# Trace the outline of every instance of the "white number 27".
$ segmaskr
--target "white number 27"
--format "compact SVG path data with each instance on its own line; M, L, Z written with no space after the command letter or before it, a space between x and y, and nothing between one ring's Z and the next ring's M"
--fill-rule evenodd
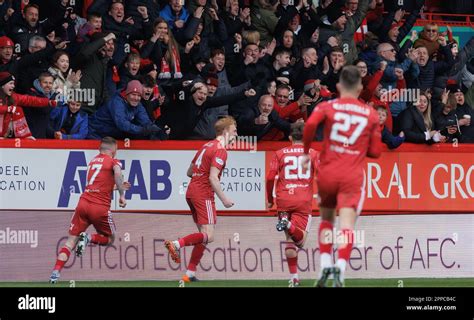
M347 114L347 113L338 112L334 114L334 120L338 122L333 124L330 136L330 139L337 142L353 145L357 140L367 125L368 119L365 117L354 115ZM349 138L341 133L346 133L350 130L352 125L356 125L356 127L352 134Z

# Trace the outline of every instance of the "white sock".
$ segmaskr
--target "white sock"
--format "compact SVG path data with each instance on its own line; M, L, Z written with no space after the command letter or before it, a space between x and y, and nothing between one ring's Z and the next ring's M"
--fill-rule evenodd
M326 268L328 268L332 266L332 262L331 255L327 253L322 253L320 259L320 261L321 269Z
M173 241L174 246L175 246L179 251L180 247L179 241L175 240L177 241Z
M342 273L344 273L346 269L346 264L347 264L346 260L342 259L338 259L336 265L340 269Z
M193 271L187 270L186 273L187 276L190 277L195 277L195 271Z
M291 275L291 279L297 279L298 281L299 277L297 273L295 274L289 274Z

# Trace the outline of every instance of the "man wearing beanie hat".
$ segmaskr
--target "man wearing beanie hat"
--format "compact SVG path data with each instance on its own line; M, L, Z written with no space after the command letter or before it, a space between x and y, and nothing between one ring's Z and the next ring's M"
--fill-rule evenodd
M11 73L16 73L14 72L16 68L12 68L13 64L13 57L14 45L13 41L9 38L5 36L1 36L3 37L0 37L0 71L8 71Z
M15 81L15 77L11 74L8 72L0 72L0 87L2 87L6 84L12 81L14 82Z
M20 93L21 89L24 91L28 90L28 86L32 84L34 77L39 75L38 70L45 71L49 65L49 60L56 49L63 49L66 44L63 41L55 46L47 46L44 49L33 52L28 51L20 59L16 59L16 54L14 56L15 44L9 37L0 37L0 71L7 71L19 79L23 85L23 88L17 88Z
M100 108L90 119L89 124L89 139L100 139L106 136L110 136L119 139L160 139L165 133L150 120L146 110L140 101L143 94L143 85L137 80L132 80L127 85L126 89L116 94Z
M213 96L215 93L219 85L218 77L217 76L215 73L209 73L207 76L206 80L206 84L208 88L208 96Z

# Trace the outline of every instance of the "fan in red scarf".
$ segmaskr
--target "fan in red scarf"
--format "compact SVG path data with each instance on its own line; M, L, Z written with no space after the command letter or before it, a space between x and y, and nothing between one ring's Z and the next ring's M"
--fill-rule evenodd
M158 41L159 43L155 44L161 49L162 56L160 62L160 71L158 77L160 79L170 79L172 78L179 79L183 77L181 70L180 63L180 56L177 43L174 37L165 20L158 18L154 24L154 34L150 41L154 42Z
M0 72L0 139L7 138L23 138L34 139L30 131L21 106L38 107L56 107L56 100L51 100L50 99L18 94L13 91L15 87L15 80L14 76L7 72Z

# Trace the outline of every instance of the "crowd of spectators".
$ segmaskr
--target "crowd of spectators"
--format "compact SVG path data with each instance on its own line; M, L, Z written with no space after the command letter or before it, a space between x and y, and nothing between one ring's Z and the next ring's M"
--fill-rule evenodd
M61 139L99 139L107 135L119 139L212 139L215 135L213 123L220 117L230 115L236 119L240 135L256 136L258 140L287 140L291 122L304 122L321 101L338 97L336 86L341 69L347 65L356 65L364 80L360 99L375 108L379 114L383 140L392 149L405 142L428 144L448 142L474 143L474 87L474 36L461 48L450 28L427 22L420 33L412 29L426 4L424 0L411 0L409 8L398 5L401 1L389 0L183 0L0 0L0 138ZM322 140L323 130L319 130L315 140Z

